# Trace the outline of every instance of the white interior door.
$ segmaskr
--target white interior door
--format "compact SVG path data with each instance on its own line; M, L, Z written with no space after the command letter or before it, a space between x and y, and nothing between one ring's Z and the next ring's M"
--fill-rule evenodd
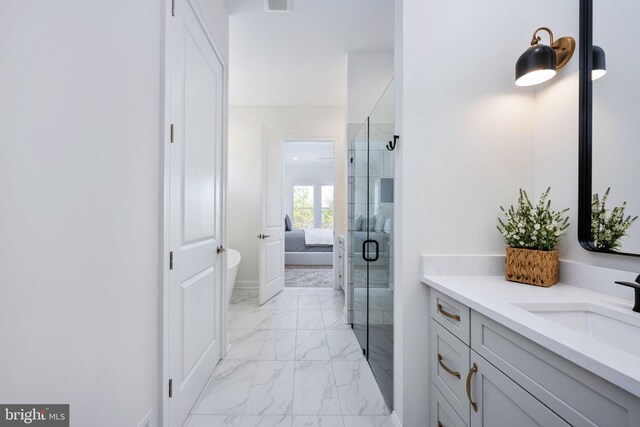
M173 142L169 144L170 169L169 200L169 242L172 259L169 275L169 308L168 365L172 394L168 401L169 426L174 427L182 424L221 356L221 320L222 312L223 256L216 250L221 243L222 227L222 164L224 85L223 67L188 1L178 0L175 17L169 23L170 120L173 126Z
M262 183L261 212L259 242L259 303L263 304L284 289L284 224L283 201L283 152L282 141L268 129L263 128L262 141Z

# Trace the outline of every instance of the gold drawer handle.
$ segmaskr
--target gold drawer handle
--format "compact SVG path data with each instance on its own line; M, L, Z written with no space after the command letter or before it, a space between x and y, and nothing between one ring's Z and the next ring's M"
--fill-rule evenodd
M461 376L459 372L455 371L452 370L443 363L443 356L440 354L438 354L438 360L440 365L445 371L459 379L461 379Z
M442 305L440 304L437 305L438 311L439 313L446 317L453 319L457 321L460 321L461 319L459 315L456 315L449 313L443 309Z
M473 374L477 372L478 370L476 363L473 363L473 365L468 374L466 381L466 390L468 399L474 411L474 412L478 412L478 405L472 400L471 393L471 383L473 375Z

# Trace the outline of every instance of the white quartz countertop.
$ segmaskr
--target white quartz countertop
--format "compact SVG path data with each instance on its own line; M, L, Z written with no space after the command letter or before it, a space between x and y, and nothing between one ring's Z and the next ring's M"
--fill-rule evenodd
M631 302L570 285L560 284L545 288L506 281L503 277L489 276L426 276L422 278L423 283L458 301L542 346L631 393L640 398L640 357L603 343L589 336L560 325L512 304L523 303L579 303L594 304L629 315L636 315L640 320L640 314L633 312Z

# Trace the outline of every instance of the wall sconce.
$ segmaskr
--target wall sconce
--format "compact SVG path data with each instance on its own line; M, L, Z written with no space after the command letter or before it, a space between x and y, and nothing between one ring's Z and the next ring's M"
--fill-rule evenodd
M592 48L592 80L596 80L600 78L606 74L606 65L605 52L601 47L593 45Z
M554 40L552 31L546 27L541 27L534 32L530 47L521 55L516 64L516 85L521 86L529 86L538 84L548 80L555 76L556 72L569 62L575 50L575 40L571 37L564 37ZM536 34L542 30L548 32L550 39L550 45L539 44L542 38Z

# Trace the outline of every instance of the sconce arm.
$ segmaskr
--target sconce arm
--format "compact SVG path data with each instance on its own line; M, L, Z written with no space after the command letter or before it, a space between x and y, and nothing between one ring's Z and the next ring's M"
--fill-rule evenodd
M531 43L532 46L537 45L540 40L541 42L541 37L536 34L540 31L544 31L548 32L550 38L550 42L549 46L554 44L554 39L552 31L547 27L540 27L534 31Z

